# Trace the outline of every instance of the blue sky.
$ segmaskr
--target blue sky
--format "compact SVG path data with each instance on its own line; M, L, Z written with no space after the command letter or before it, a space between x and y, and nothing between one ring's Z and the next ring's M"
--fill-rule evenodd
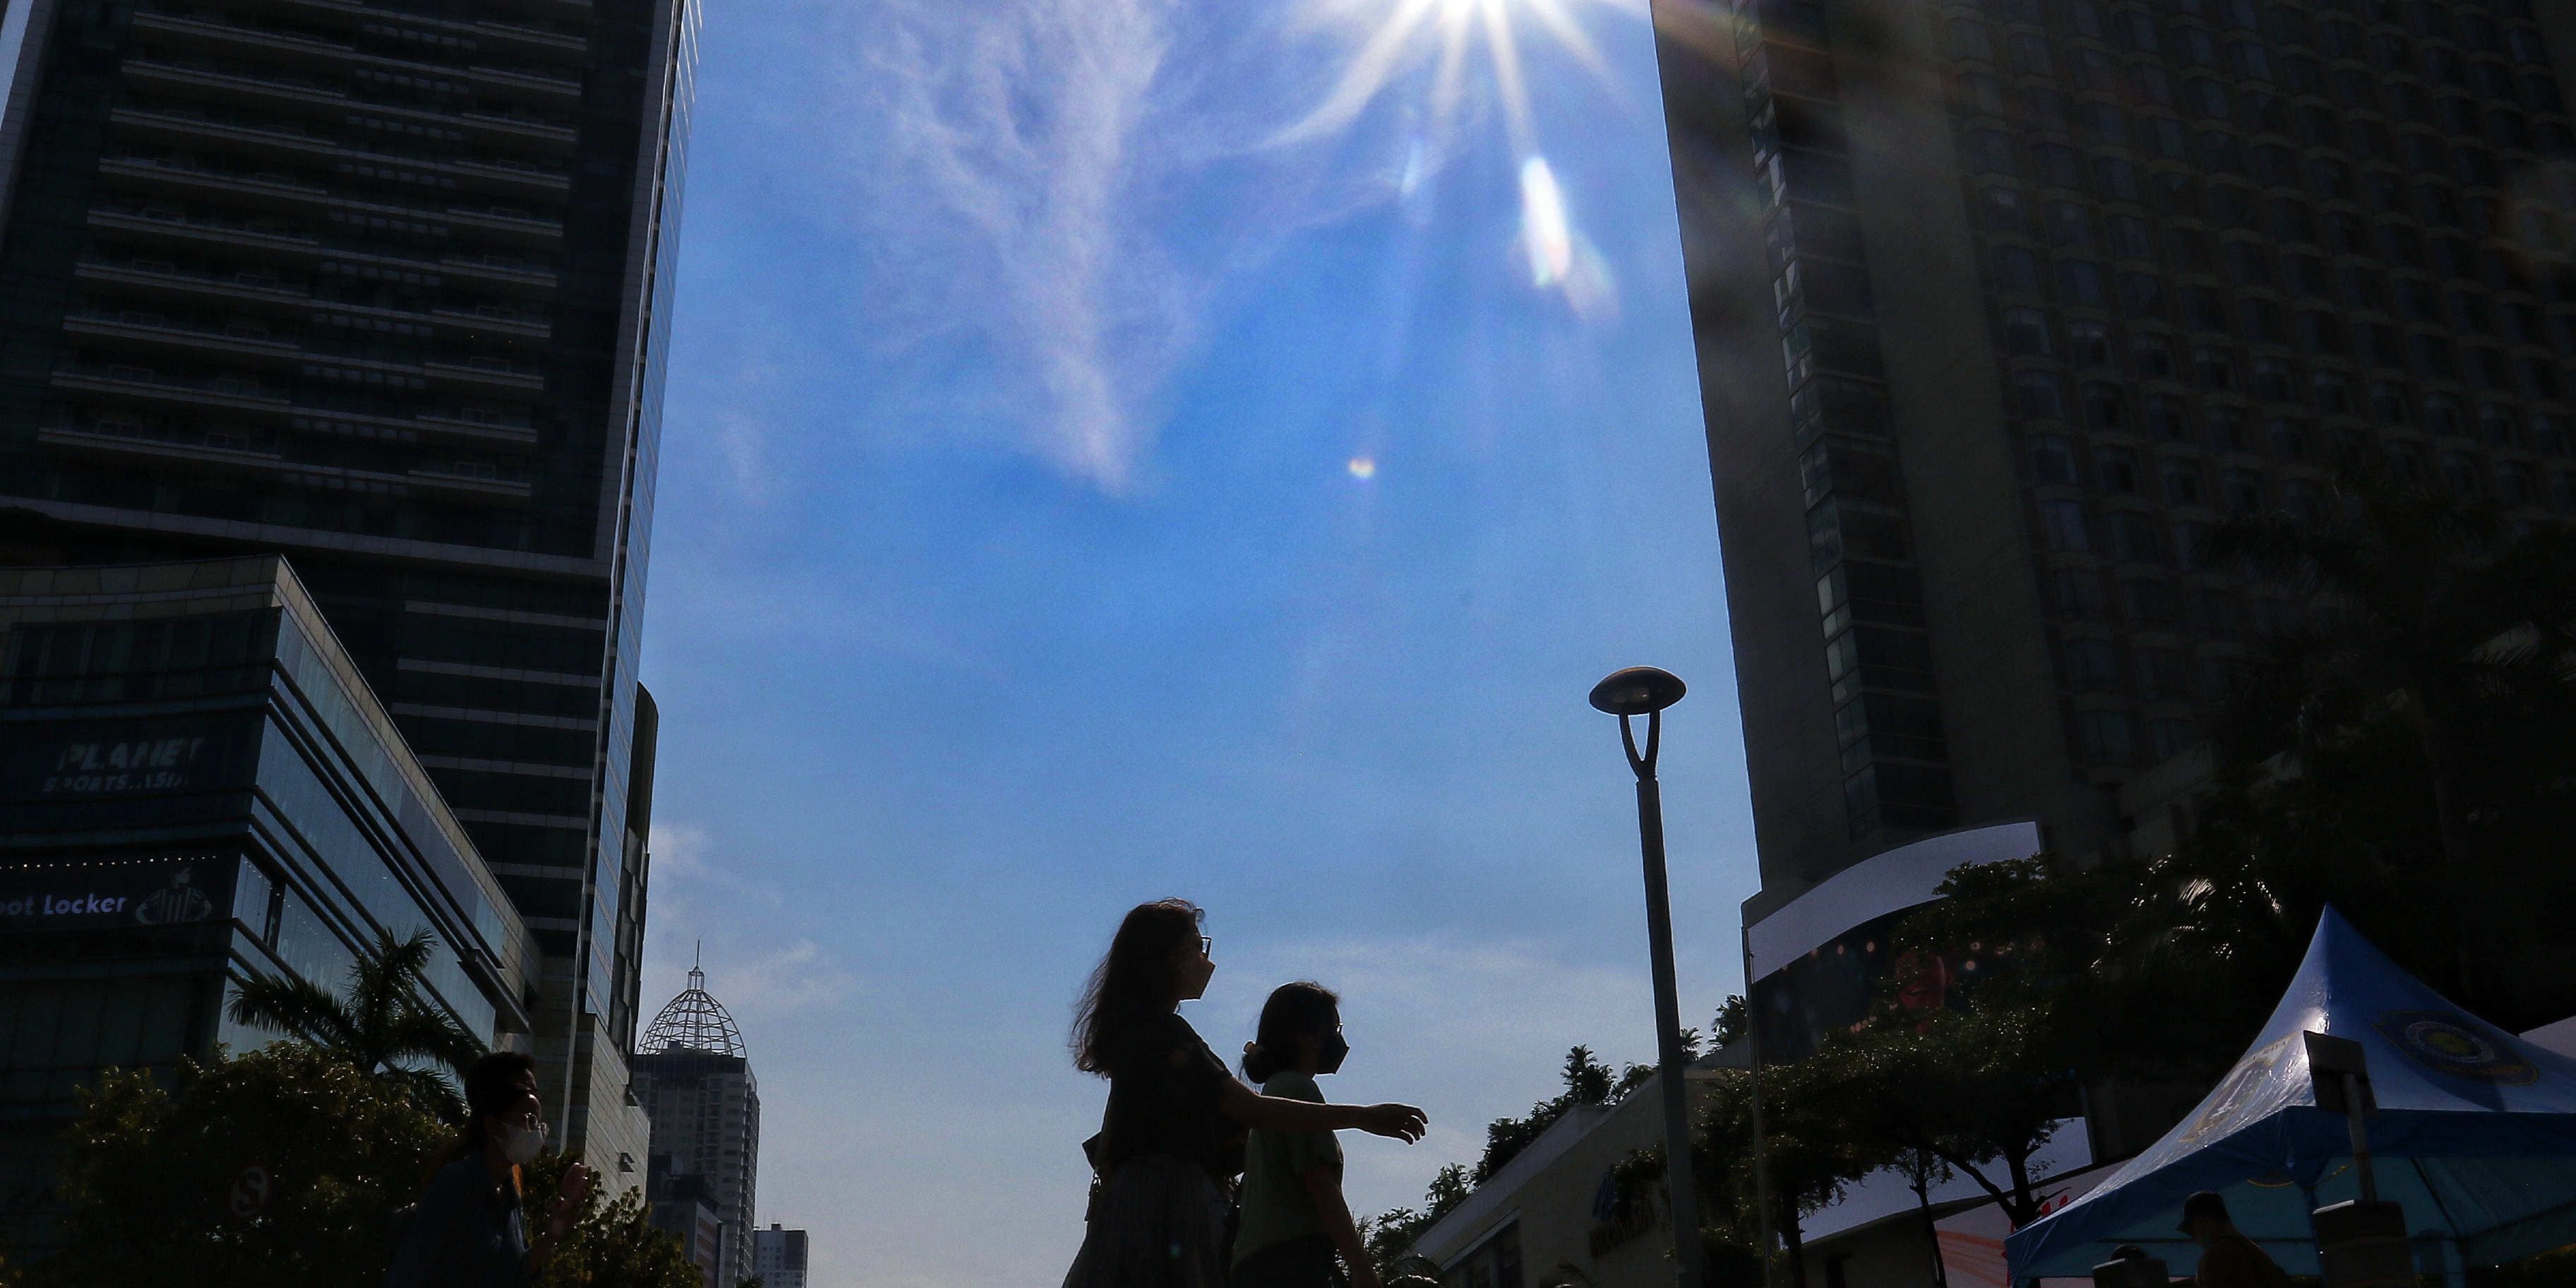
M1051 1284L1079 1241L1086 1137L1105 1092L1064 1057L1070 1001L1127 905L1174 893L1206 904L1220 968L1207 998L1184 1011L1222 1055L1238 1050L1269 987L1310 975L1342 990L1354 1055L1328 1095L1425 1105L1434 1131L1420 1146L1350 1140L1354 1207L1412 1202L1441 1163L1473 1159L1486 1121L1550 1094L1564 1048L1584 1041L1615 1062L1652 1057L1632 798L1613 723L1583 703L1590 684L1617 665L1662 664L1695 686L1667 729L1666 778L1686 1019L1701 1024L1738 980L1734 907L1755 885L1711 501L1650 38L1640 4L1499 0L1512 60L1474 23L1445 73L1442 21L1484 0L1309 0L1203 7L1166 0L723 0L706 14L643 668L663 708L646 978L648 1008L678 990L694 943L746 1033L765 1100L759 1219L812 1229L818 1286Z

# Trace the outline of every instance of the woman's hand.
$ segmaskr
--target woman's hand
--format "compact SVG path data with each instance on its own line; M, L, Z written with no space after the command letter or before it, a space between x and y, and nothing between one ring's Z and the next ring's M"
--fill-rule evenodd
M1419 1108L1403 1104L1385 1103L1370 1106L1363 1110L1359 1127L1372 1134L1401 1140L1409 1144L1419 1141L1427 1129L1427 1115Z
M575 1161L564 1174L549 1213L549 1234L558 1239L564 1236L583 1209L593 1181L593 1174L586 1164Z

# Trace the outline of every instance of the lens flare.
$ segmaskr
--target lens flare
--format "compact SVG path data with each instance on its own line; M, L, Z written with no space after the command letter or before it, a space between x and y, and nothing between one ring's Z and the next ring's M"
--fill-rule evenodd
M1377 462L1371 456L1354 456L1347 461L1346 469L1353 478L1364 481L1373 479L1377 471Z
M1573 265L1573 241L1562 194L1551 167L1543 157L1533 156L1526 158L1520 169L1524 245L1534 286L1546 288L1565 281Z

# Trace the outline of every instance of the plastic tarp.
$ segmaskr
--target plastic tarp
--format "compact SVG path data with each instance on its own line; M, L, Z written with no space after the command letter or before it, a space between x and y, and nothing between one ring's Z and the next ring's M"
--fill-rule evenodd
M2181 1274L2197 1266L2199 1249L2175 1230L2184 1198L2203 1188L2223 1194L2235 1223L2292 1273L2319 1273L2310 1211L2358 1195L2347 1119L2316 1107L2301 1033L2315 1030L2362 1043L2378 1110L2365 1123L2379 1198L2401 1204L2423 1272L2456 1274L2462 1266L2494 1264L2576 1242L2576 1061L2539 1048L2465 1012L2398 967L2328 908L2293 981L2251 1048L2183 1122L2080 1199L2009 1237L2005 1249L2015 1277L2084 1275L2121 1243L2139 1244Z

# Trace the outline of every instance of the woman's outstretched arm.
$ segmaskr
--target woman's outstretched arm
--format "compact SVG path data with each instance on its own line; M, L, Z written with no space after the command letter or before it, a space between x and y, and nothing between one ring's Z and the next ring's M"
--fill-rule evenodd
M1427 1117L1420 1108L1393 1103L1364 1106L1330 1104L1262 1095L1230 1077L1225 1080L1219 1110L1243 1126L1281 1131L1332 1131L1356 1129L1410 1143L1419 1140L1427 1126Z

